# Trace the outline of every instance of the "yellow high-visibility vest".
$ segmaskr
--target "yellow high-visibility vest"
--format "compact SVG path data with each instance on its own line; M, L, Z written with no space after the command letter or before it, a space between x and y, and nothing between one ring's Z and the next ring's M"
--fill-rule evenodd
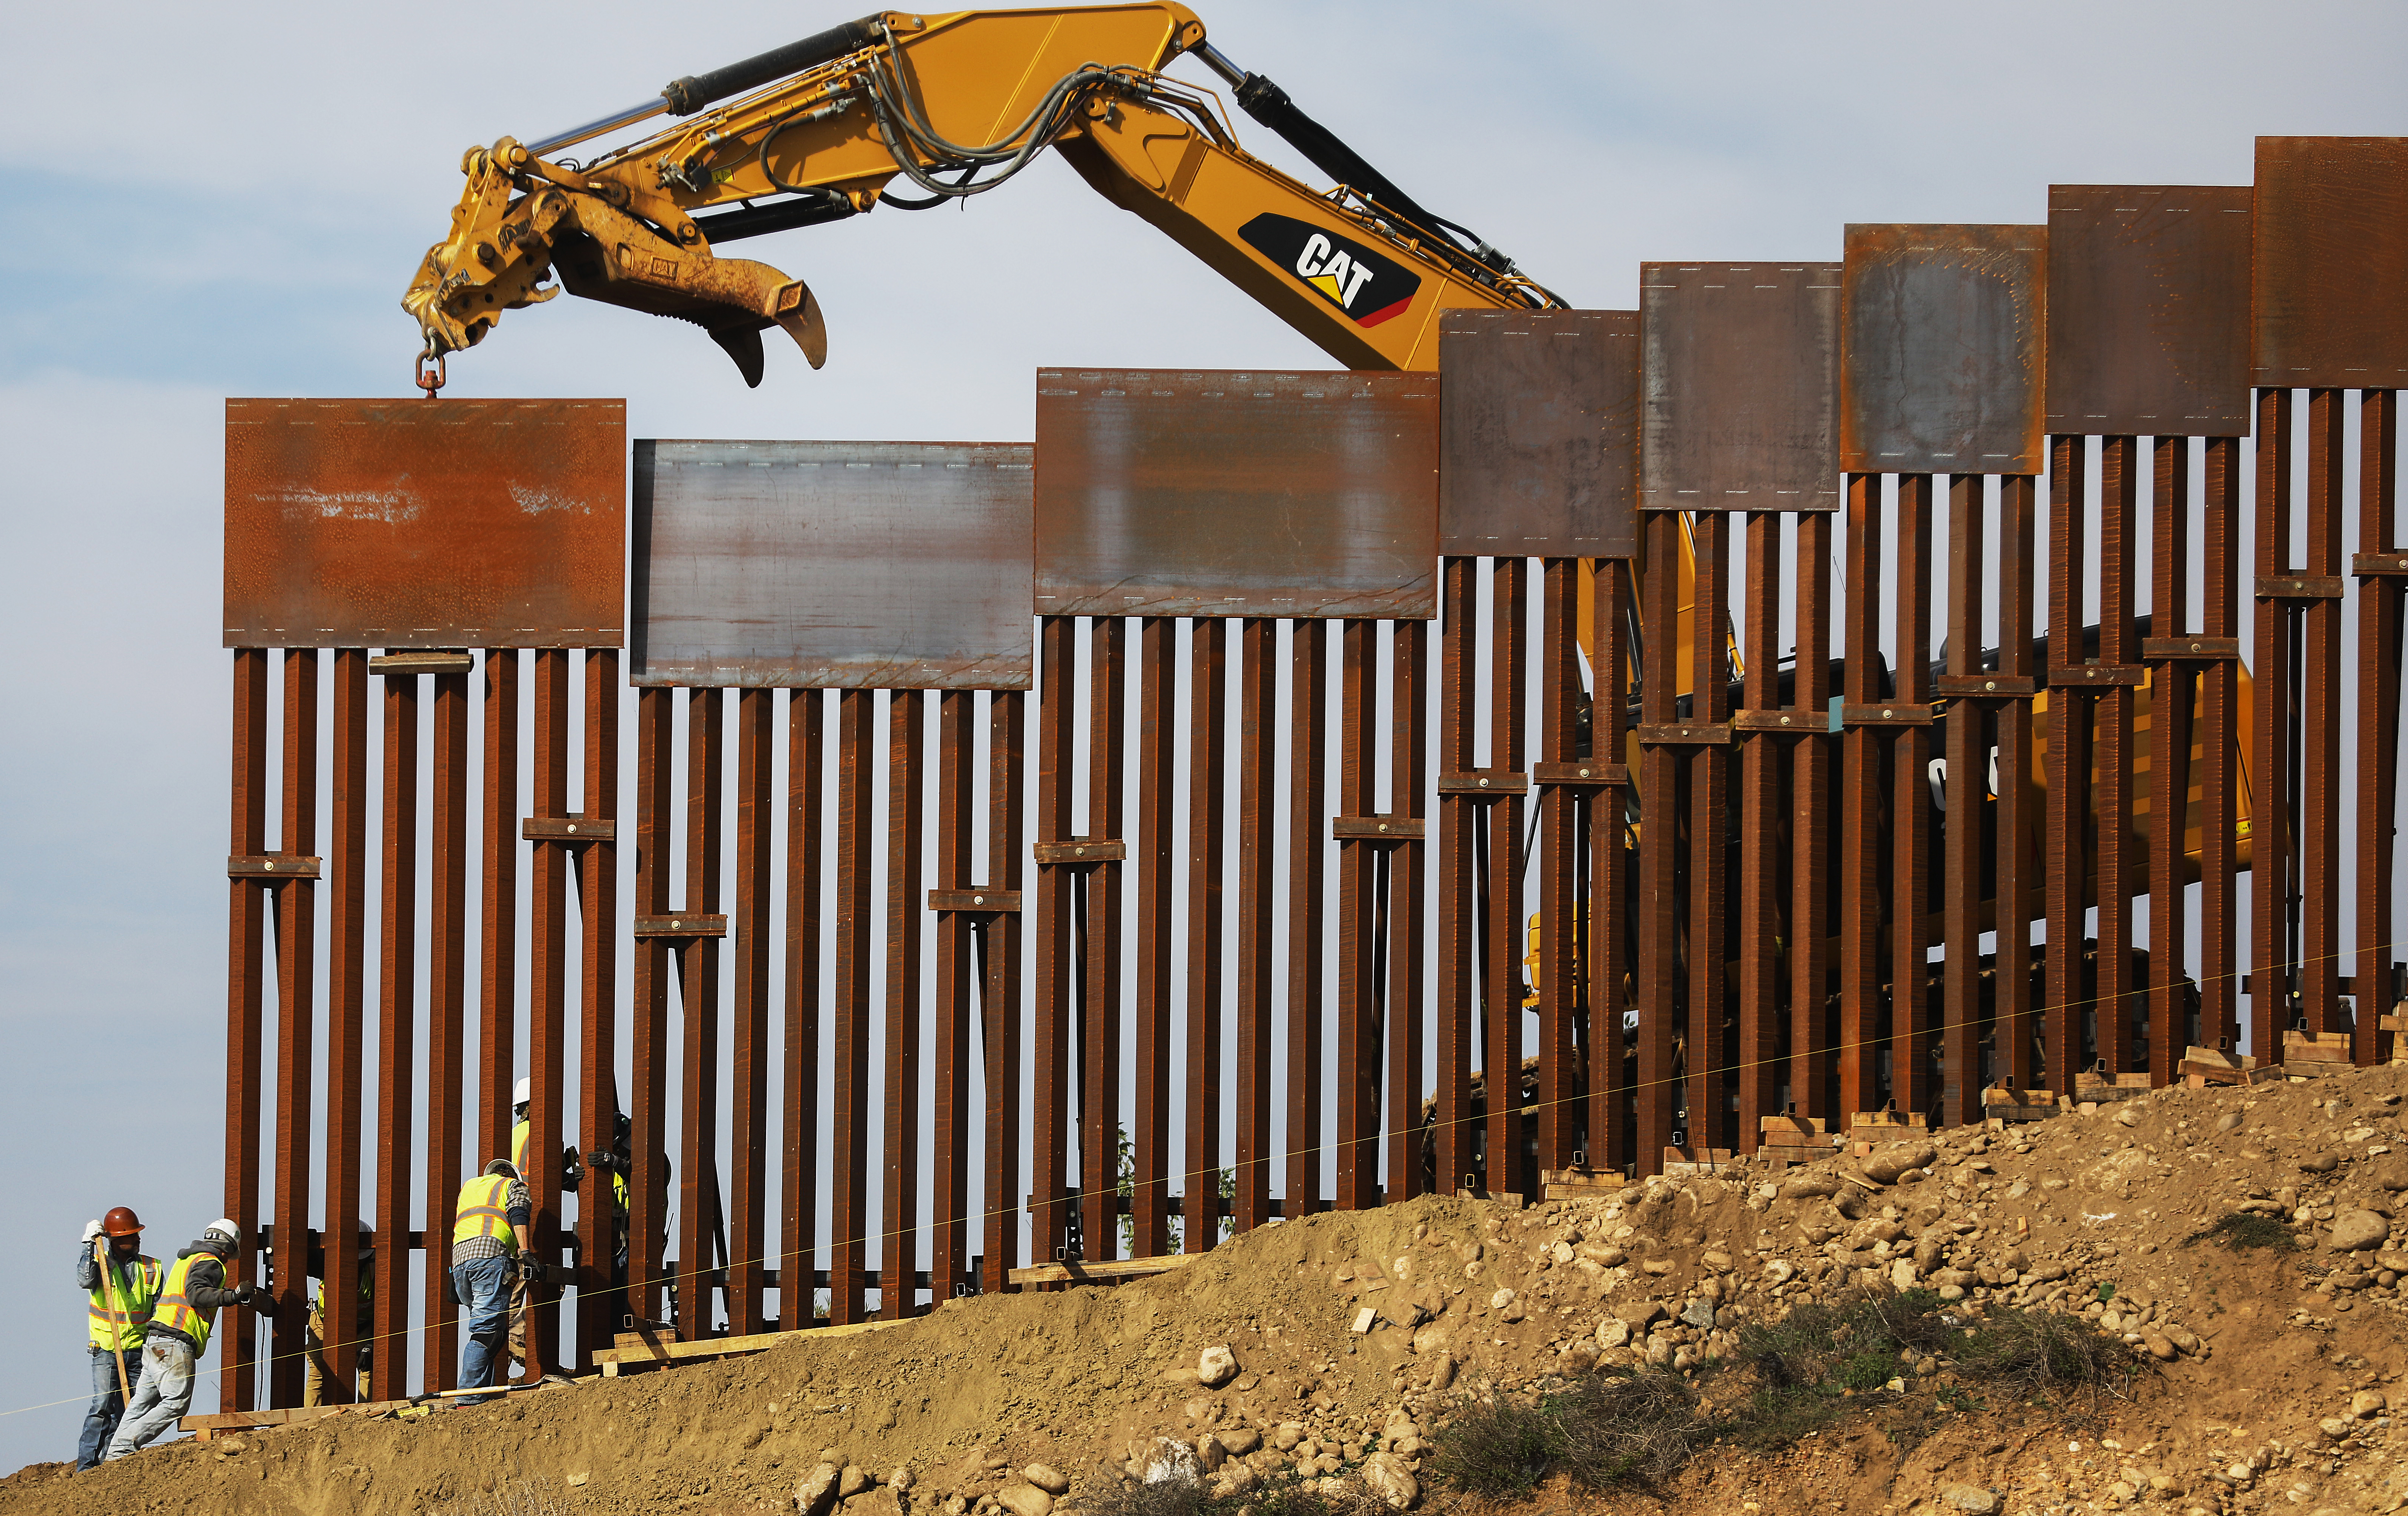
M508 1222L507 1200L510 1179L504 1175L475 1177L463 1186L456 1203L452 1243L456 1245L480 1237L501 1240L509 1252L516 1253L515 1235Z
M194 1342L196 1356L206 1352L216 1308L198 1308L188 1297L188 1280L192 1268L204 1258L216 1261L214 1253L195 1252L177 1260L167 1272L162 1293L154 1305L151 1323L181 1332Z
M531 1129L531 1120L520 1120L513 1126L511 1137L511 1163L523 1180L526 1176L525 1151Z
M113 1255L102 1267L104 1276L99 1286L90 1294L89 1339L92 1347L106 1351L133 1351L140 1346L162 1290L165 1271L155 1258L138 1254L129 1267L121 1267Z

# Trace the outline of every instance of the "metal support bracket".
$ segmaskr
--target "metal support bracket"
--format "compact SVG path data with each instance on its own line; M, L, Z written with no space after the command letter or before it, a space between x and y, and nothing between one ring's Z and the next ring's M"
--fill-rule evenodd
M1702 722L1638 725L1635 730L1638 740L1644 745L1728 745L1734 741L1734 732L1728 724Z
M2238 661L2242 655L2239 638L2229 637L2176 636L2144 638L2141 647L2143 659L2183 662L2203 662Z
M2041 682L2032 677L1994 673L1980 673L1971 675L1940 675L1934 681L1935 694L1955 698L1977 698L2030 696L2038 692Z
M2359 553L2353 556L2351 564L2351 574L2360 577L2408 577L2408 552L2386 553Z
M602 841L615 841L615 821L574 816L554 818L525 818L523 822L523 839L531 841L565 842L575 846Z
M1929 725L1934 720L1934 708L1928 705L1910 703L1892 703L1881 705L1842 705L1841 722L1843 728L1893 726Z
M681 913L676 915L655 916L638 916L634 919L633 935L638 938L723 938L728 936L728 918L725 914L705 913Z
M1055 842L1037 842L1032 844L1033 860L1040 865L1091 865L1126 860L1126 847L1124 841L1113 839L1089 838L1073 838Z
M1828 714L1818 710L1770 708L1736 711L1730 723L1735 731L1747 734L1759 733L1799 735L1828 733L1830 729Z
M316 880L322 877L322 857L280 853L258 855L228 855L227 874L230 879L259 878L272 880L289 879Z
M2344 579L2338 576L2323 576L2277 574L2257 576L2254 591L2256 598L2287 600L2339 599L2344 597Z
M1571 762L1534 764L1532 771L1534 782L1541 787L1552 786L1583 789L1627 786L1629 781L1627 767L1623 765L1583 760Z
M2149 671L2144 665L2082 665L2052 667L2047 676L2049 686L2058 688L2105 688L2120 686L2139 687L2147 683Z
M1426 835L1425 819L1390 814L1353 817L1337 817L1332 819L1332 836L1335 840L1394 843L1423 840Z
M1440 794L1466 794L1480 796L1526 794L1530 787L1527 773L1493 769L1440 774L1436 784Z
M927 908L937 911L950 911L972 914L999 914L1017 913L1021 908L1021 891L979 887L962 889L930 889L927 893Z

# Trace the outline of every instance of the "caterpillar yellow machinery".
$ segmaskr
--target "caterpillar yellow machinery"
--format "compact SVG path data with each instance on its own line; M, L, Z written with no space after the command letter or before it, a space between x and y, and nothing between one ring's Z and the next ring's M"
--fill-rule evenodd
M756 387L766 373L765 331L784 330L814 368L827 357L826 323L807 283L766 264L720 254L728 243L888 209L925 210L1000 188L1052 148L1107 200L1146 219L1349 369L1436 368L1441 310L1562 308L1564 303L1477 234L1427 209L1297 107L1277 84L1227 60L1192 10L1166 0L934 15L880 12L701 76L681 77L639 104L531 144L506 137L464 155L465 190L447 237L428 250L403 302L423 329L417 382L431 394L442 386L447 357L483 341L504 314L567 293L700 325ZM1239 107L1336 181L1319 193L1243 150L1213 93L1163 72L1188 56L1226 85ZM1684 534L1678 626L1684 697L1695 626L1687 534ZM567 150L666 117L674 123L579 161ZM2249 753L2241 751L2238 838L2246 867ZM2195 868L2203 813L2196 794L2183 824ZM2245 672L2236 732L2251 732ZM2143 840L2153 822L2143 800L2132 813ZM1935 799L1944 806L1949 776L1933 774ZM2145 732L2149 692L2142 689L2136 717Z
M807 283L765 264L719 255L724 243L889 208L924 209L1000 188L1051 147L1106 198L1151 222L1349 368L1435 368L1440 310L1561 307L1493 246L1417 203L1297 107L1271 80L1238 68L1206 40L1204 23L1182 5L1154 3L925 15L881 12L702 76L679 78L648 101L530 145L507 137L465 155L466 186L446 239L429 250L403 303L422 326L421 387L439 388L446 356L482 341L504 313L568 293L701 325L756 386L764 374L763 332L783 329L815 368L826 358L825 323ZM1228 85L1241 107L1339 182L1319 193L1241 150L1211 94L1162 71L1190 54ZM664 115L678 124L580 163L565 150Z

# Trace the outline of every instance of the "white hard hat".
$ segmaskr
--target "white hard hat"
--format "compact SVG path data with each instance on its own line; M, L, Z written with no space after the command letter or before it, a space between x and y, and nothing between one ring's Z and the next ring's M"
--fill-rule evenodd
M237 1247L241 1244L242 1233L238 1224L231 1219L221 1217L208 1224L204 1233L216 1233L223 1237Z
M531 1078L522 1076L516 1082L513 1090L512 1100L513 1105L523 1105L531 1102Z

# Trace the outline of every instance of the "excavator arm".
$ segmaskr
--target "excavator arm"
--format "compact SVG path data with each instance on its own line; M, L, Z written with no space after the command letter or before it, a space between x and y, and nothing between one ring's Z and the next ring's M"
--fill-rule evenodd
M1206 41L1203 22L1170 0L926 16L881 12L707 75L676 79L655 99L530 146L507 137L463 158L467 183L447 239L429 250L403 303L422 325L421 386L438 387L444 356L480 342L505 312L568 293L698 324L732 356L751 385L763 377L762 332L784 329L817 368L825 359L824 323L808 285L764 264L719 254L731 241L890 208L924 209L999 187L1051 147L1107 199L1147 219L1349 368L1435 367L1439 312L1449 307L1544 307L1562 304L1479 237L1425 209L1302 112L1270 81L1236 68ZM1340 182L1320 193L1242 150L1211 93L1161 73L1182 53L1193 53L1230 86L1240 107ZM580 163L564 150L664 115L679 123Z

